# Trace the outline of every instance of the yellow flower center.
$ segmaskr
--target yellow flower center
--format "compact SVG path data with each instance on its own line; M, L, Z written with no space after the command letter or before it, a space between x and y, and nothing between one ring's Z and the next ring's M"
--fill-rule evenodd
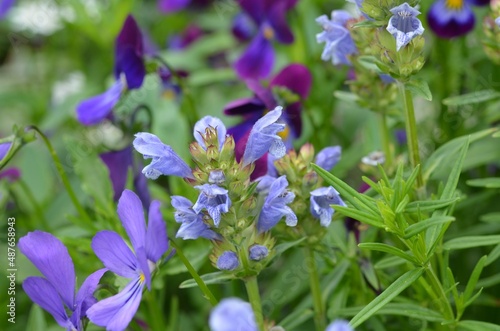
M144 283L145 281L145 277L144 273L141 272L139 278L140 283Z
M285 124L285 127L283 131L277 133L278 136L282 138L283 141L285 141L288 137L290 133L290 129L288 125Z
M271 26L266 26L263 31L264 37L268 40L272 40L274 37L274 31Z
M174 100L176 98L176 94L174 90L172 89L167 89L163 91L162 95L165 99L170 100Z
M462 8L464 4L464 0L446 0L446 6L450 9L455 10L459 10Z

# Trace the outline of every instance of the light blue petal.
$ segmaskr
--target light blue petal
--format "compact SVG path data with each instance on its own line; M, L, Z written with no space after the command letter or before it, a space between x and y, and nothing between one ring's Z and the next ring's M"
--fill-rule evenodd
M211 331L258 331L253 311L250 304L237 298L228 298L222 300L212 311L210 315L209 324Z
M210 116L206 116L200 120L196 123L194 127L193 134L197 142L206 150L206 146L202 137L205 133L205 130L209 127L215 128L217 132L217 136L219 144L219 150L222 149L223 144L226 136L227 131L222 121L218 118Z

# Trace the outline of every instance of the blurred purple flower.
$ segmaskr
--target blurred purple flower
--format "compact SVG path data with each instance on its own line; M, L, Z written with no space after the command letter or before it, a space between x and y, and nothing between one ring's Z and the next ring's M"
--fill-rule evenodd
M106 230L98 232L92 240L92 248L98 257L109 270L120 276L132 279L122 291L115 295L98 302L87 311L89 318L94 324L105 327L109 330L121 331L126 329L136 312L140 303L145 285L150 289L151 285L151 275L162 255L167 251L169 246L165 224L160 211L160 204L157 200L150 204L147 228L141 202L137 195L131 191L125 190L119 200L117 212L132 244L135 255L120 236L115 232Z
M201 210L206 209L208 213L214 222L214 226L218 227L220 222L222 212L223 213L227 213L231 205L231 201L228 195L228 190L220 187L214 184L206 184L195 186L200 192L199 196L195 204L192 208L196 213L200 213Z
M235 63L235 69L239 76L246 79L257 79L267 77L271 72L274 62L274 49L271 41L275 39L279 42L285 44L290 44L294 40L293 35L286 22L286 13L295 6L297 0L238 0L239 3L245 14L252 19L256 26L257 33L246 50Z
M194 24L189 24L181 34L174 35L169 38L167 43L170 50L182 50L186 48L197 40L203 36L204 32L198 25Z
M133 143L134 148L146 159L151 158L152 162L141 171L148 178L155 180L161 175L172 175L184 178L193 178L191 169L173 150L170 146L163 144L157 136L149 133L142 132L136 134Z
M420 20L415 17L421 13L406 2L389 10L394 15L389 20L386 30L391 33L396 40L397 52L402 47L406 46L414 38L424 33L424 29Z
M144 54L142 37L141 32L134 18L130 14L125 21L121 31L116 40L115 47L115 60L114 73L116 81L106 92L83 101L78 105L76 110L78 120L85 125L93 125L99 123L110 114L113 108L119 100L123 91L127 89L134 89L138 88L142 85L145 75L145 67L143 58Z
M0 19L3 19L10 10L14 4L15 2L15 0L0 0Z
M326 330L324 331L353 331L353 328L350 326L348 321L342 320L336 320L329 325L328 325Z
M394 134L395 134L396 140L400 146L406 146L407 140L406 130L404 129L400 129L396 130Z
M227 298L220 301L220 302L211 312L209 320L209 324L211 331L256 331L258 330L253 311L250 304L238 298Z
M93 295L103 274L108 270L100 269L89 276L83 283L75 298L75 274L73 262L66 248L59 239L48 233L40 231L34 231L19 239L19 249L36 267L44 277L27 277L23 283L23 289L33 302L37 304L53 316L56 321L60 326L69 330L84 331L82 320L87 316L88 309L95 304L96 300ZM71 316L67 315L71 311Z
M158 3L158 8L165 13L170 13L179 11L185 9L189 4L197 5L202 6L200 7L206 6L212 1L208 0L159 0Z
M0 179L5 179L12 183L19 179L21 176L21 172L18 168L12 167L13 168L8 168L0 172Z
M269 252L268 248L266 246L255 244L256 245L252 245L249 249L249 256L251 260L255 261L259 261L263 259L268 256Z
M330 171L339 161L341 157L341 147L339 146L330 146L332 147L327 147L323 149L316 155L315 162L318 166L328 171Z
M320 220L320 225L327 228L330 224L335 210L330 205L335 205L346 206L340 197L339 194L333 187L329 186L330 187L321 187L311 192L310 203L310 211L313 216L314 217Z
M341 10L334 10L331 14L331 19L330 21L326 15L319 16L316 20L317 23L321 25L324 31L316 35L317 42L319 43L326 42L325 47L320 58L324 61L331 60L334 65L344 64L342 65L351 65L351 63L347 56L357 53L357 49L351 36L350 32L347 27L347 22L353 18L347 11Z
M295 226L297 223L297 217L291 208L287 205L293 202L295 195L294 193L287 190L288 182L285 176L281 176L274 181L269 188L269 192L265 200L261 211L258 218L257 229L261 232L269 231L273 227L284 217L286 218L286 224L289 226Z
M232 28L232 32L235 37L240 41L244 42L250 40L256 33L257 29L251 17L242 11L241 13L237 14L233 19Z
M238 268L239 264L238 257L236 253L231 251L226 251L221 254L217 260L216 265L218 269L223 270L230 271L235 269Z
M203 221L203 214L198 212L198 213L193 210L193 205L191 201L181 196L172 196L171 201L172 206L176 209L174 216L177 223L182 223L176 235L177 238L181 238L185 240L190 239L196 239L200 237L212 240L220 239L219 235L210 229L209 225Z
M438 0L433 3L428 12L427 17L429 26L436 35L442 38L451 38L460 36L466 34L472 30L475 24L475 18L472 9L472 4L475 1L467 0Z

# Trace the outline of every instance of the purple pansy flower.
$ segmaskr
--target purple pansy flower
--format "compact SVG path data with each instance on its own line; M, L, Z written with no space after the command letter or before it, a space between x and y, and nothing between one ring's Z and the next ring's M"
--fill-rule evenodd
M322 26L323 32L316 35L317 42L319 43L326 42L325 47L320 58L324 61L331 60L334 65L352 65L348 57L349 56L358 52L347 26L347 22L353 18L347 11L341 10L334 10L331 14L331 19L330 21L326 15L319 16L315 21Z
M93 295L103 274L108 270L100 269L89 276L83 283L75 298L75 274L73 262L66 248L59 239L48 233L40 231L34 231L19 239L19 249L37 268L44 277L27 277L23 283L23 289L32 301L51 314L59 325L69 330L84 331L82 320L87 316L88 309L97 301ZM71 316L67 315L71 311Z
M0 0L0 19L3 19L10 10L14 4L15 2L15 0Z
M254 244L249 249L249 256L251 260L255 261L259 261L263 259L268 256L269 252L268 248L267 247L262 245Z
M288 183L285 176L281 176L275 180L269 189L269 192L265 200L261 211L259 215L257 226L259 232L269 231L273 227L284 217L286 218L286 224L289 226L295 226L297 223L297 217L291 208L287 205L294 201L295 195L294 193L287 190Z
M471 0L438 0L433 3L428 12L427 17L429 26L436 35L442 38L451 38L461 36L466 34L472 30L475 24L475 18L474 13L472 10L472 4L478 4Z
M235 269L239 267L239 262L238 257L236 253L231 251L226 251L221 254L217 260L216 264L217 268L221 270L230 271Z
M330 224L335 210L330 206L334 204L336 205L346 206L340 197L339 194L333 187L329 186L330 187L321 187L311 192L310 203L310 211L313 216L314 217L320 220L320 225L327 228Z
M202 148L206 150L207 146L205 144L203 137L207 128L212 127L210 128L216 129L219 146L218 146L220 151L223 146L226 136L227 131L225 126L222 121L218 118L210 116L205 116L195 124L193 131L194 138Z
M282 158L286 153L286 147L281 138L277 133L283 131L285 128L285 124L277 123L278 119L281 117L282 111L282 107L277 107L268 113L256 122L252 128L249 134L242 160L244 166L252 163L268 152L276 158Z
M106 230L98 232L92 240L92 248L98 257L109 270L120 276L131 279L128 285L119 293L96 303L87 312L89 318L93 323L104 327L108 330L119 331L125 330L137 311L145 284L150 290L151 284L151 275L162 255L167 251L169 247L165 223L160 212L160 204L157 200L150 204L147 228L144 216L143 207L138 196L131 191L125 190L119 200L117 212L130 239L134 252L129 247L121 237L115 232Z
M163 144L157 136L149 133L142 132L136 134L133 143L134 148L146 159L151 158L152 162L141 171L148 178L155 180L161 175L172 175L187 178L193 178L191 169L173 150L170 146Z
M391 9L390 12L394 15L389 20L386 30L391 33L396 40L397 52L402 47L406 46L414 38L424 33L424 29L420 20L415 17L421 13L406 2Z
M352 327L350 326L348 321L342 320L336 320L330 324L325 331L353 331Z
M220 235L211 230L208 224L203 221L203 214L198 212L198 213L193 210L193 205L191 201L181 196L172 196L171 201L172 206L176 209L174 216L177 223L182 223L176 235L177 238L181 238L185 240L190 239L196 239L200 237L212 240L220 239Z
M339 161L341 157L341 147L339 146L330 146L332 147L327 147L323 149L316 155L315 162L318 166L328 171L330 171Z
M211 312L209 320L209 324L211 331L256 331L258 330L253 311L250 304L238 298L227 298L220 301L218 305Z
M195 204L192 208L196 213L200 213L202 209L206 209L208 213L214 222L214 226L218 227L220 222L222 213L227 213L231 205L231 201L228 195L228 190L225 189L214 184L206 184L202 185L195 186L196 189L200 190L199 196Z
M130 14L125 21L121 31L116 40L115 49L115 60L114 73L116 81L106 92L83 101L77 106L77 117L80 122L85 125L93 125L99 123L110 114L113 108L119 100L124 90L129 89L136 89L142 86L145 75L145 67L143 58L144 52L141 32L134 18Z
M257 32L250 44L246 50L235 63L235 68L239 76L246 79L257 79L267 77L271 71L274 63L274 49L271 41L275 39L279 42L285 44L290 44L294 40L293 35L286 22L286 12L295 6L297 0L238 0L239 3L244 12L255 24Z

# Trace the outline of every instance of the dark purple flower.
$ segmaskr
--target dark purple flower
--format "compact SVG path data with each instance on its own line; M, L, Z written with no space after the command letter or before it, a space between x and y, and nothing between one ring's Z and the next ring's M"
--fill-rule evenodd
M0 0L0 19L3 19L15 3L15 0Z
M169 13L179 11L183 9L188 6L191 2L191 0L159 0L158 3L158 8L162 11L166 13Z
M221 239L219 235L210 229L209 225L203 221L203 214L199 212L195 212L193 209L193 205L191 201L181 196L172 196L171 204L176 210L174 216L177 223L182 223L176 235L177 238L181 238L185 240L190 239L196 239L200 237L212 240L217 239Z
M245 302L238 298L227 298L220 301L220 302L212 311L210 315L209 324L211 331L257 331L258 329L255 319L254 313L251 306L248 302Z
M475 18L471 6L470 0L438 0L433 3L428 12L427 16L429 27L434 31L436 35L442 38L451 38L465 35L473 29L475 22Z
M20 178L21 174L20 170L18 168L12 167L14 168L9 168L4 170L0 172L0 179L5 179L9 181L10 182L14 182Z
M223 270L230 271L235 269L239 266L239 262L238 257L236 253L231 251L226 251L221 254L217 260L216 264L218 269Z
M257 229L261 232L269 231L273 227L284 217L286 218L286 224L289 226L295 226L297 223L297 217L293 211L288 205L294 200L295 194L287 190L288 182L285 176L281 176L275 180L269 189L269 192L265 200L261 211L258 218Z
M87 316L88 309L97 302L93 295L103 274L108 270L100 269L89 276L83 283L75 298L75 274L73 262L66 248L59 239L48 233L40 231L34 231L19 239L19 249L37 268L44 277L27 277L23 283L23 289L32 301L51 314L59 325L69 330L84 331L82 320ZM67 316L70 311L72 316Z
M271 71L274 63L274 50L272 44L272 40L276 40L281 43L286 44L292 43L294 39L293 35L286 22L286 15L287 11L294 7L297 0L239 0L239 3L245 14L252 19L256 27L257 32L248 48L236 62L235 67L238 75L246 79L257 79L267 77ZM237 32L242 30L236 28Z
M250 40L256 33L257 29L251 17L242 11L241 13L237 14L233 19L232 28L232 32L235 37L242 42Z
M143 44L141 32L134 18L130 14L125 21L121 31L116 40L115 47L115 60L114 73L116 81L106 92L83 101L78 105L76 110L78 120L85 125L93 125L99 123L108 116L121 97L123 91L129 89L136 89L141 87L145 76L145 72Z
M203 36L204 32L198 25L194 24L190 24L181 34L177 34L172 36L168 39L168 48L171 50L182 50L186 48L197 40Z
M108 330L121 331L125 330L137 311L145 284L150 290L151 284L151 274L156 268L156 264L169 247L165 223L160 212L160 204L157 200L150 204L147 227L144 216L143 207L138 196L131 191L125 190L119 200L117 211L133 248L134 253L121 237L115 232L106 230L98 232L92 240L92 247L95 253L109 270L120 276L132 279L122 291L115 295L100 301L93 305L87 312L89 318L93 323L104 327Z

